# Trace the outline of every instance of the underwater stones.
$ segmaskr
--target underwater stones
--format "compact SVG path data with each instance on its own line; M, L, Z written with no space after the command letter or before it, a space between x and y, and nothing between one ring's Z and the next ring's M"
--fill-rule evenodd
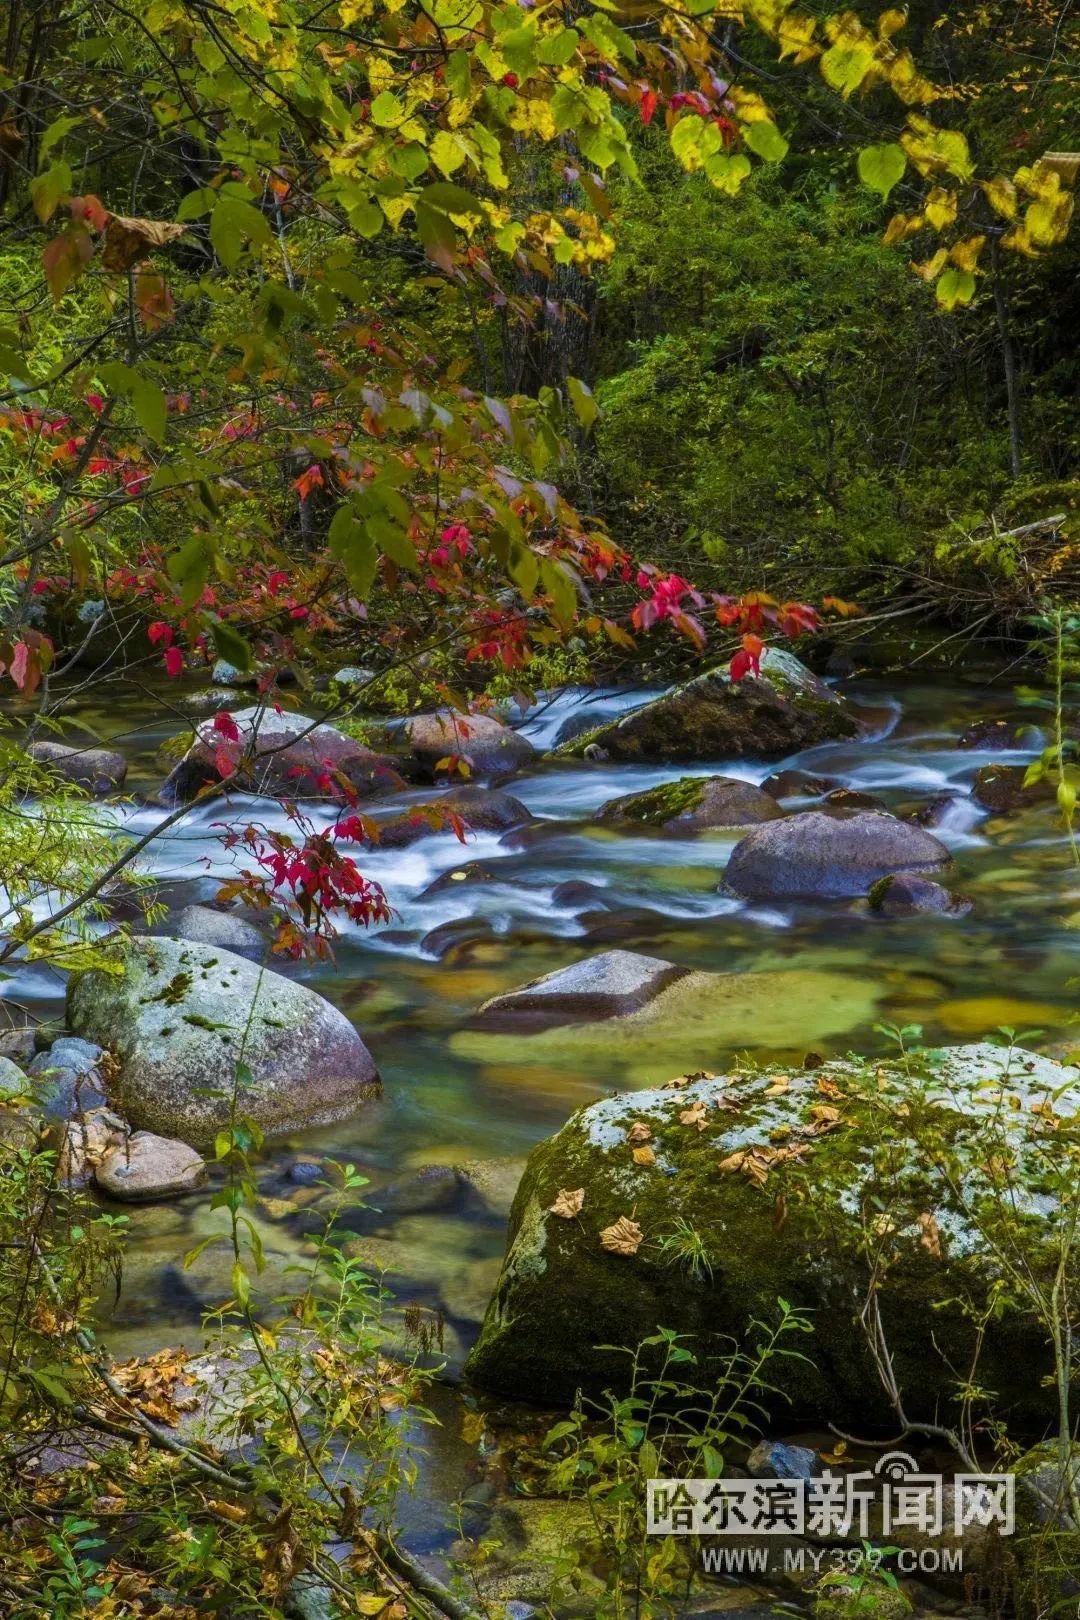
M178 938L206 945L223 947L251 960L260 961L268 956L269 938L252 923L231 912L197 904L185 906L170 922L171 930Z
M441 761L453 757L466 760L474 776L487 778L508 775L537 758L535 749L529 740L490 715L467 715L448 709L437 712L412 716L404 723L403 731L413 758L429 778L434 779L441 767Z
M851 737L860 729L847 705L789 652L769 647L761 659L761 673L733 683L726 666L702 674L608 724L604 724L556 750L562 756L646 762L686 762L719 757L776 758L827 740Z
M612 1095L581 1110L531 1154L514 1201L503 1268L465 1373L481 1388L538 1402L569 1403L576 1392L625 1391L629 1360L617 1347L635 1347L662 1325L704 1345L715 1335L741 1337L753 1321L774 1320L778 1295L811 1317L814 1331L798 1344L802 1357L784 1363L785 1414L836 1422L887 1422L892 1415L859 1323L870 1282L863 1216L866 1209L888 1209L888 1264L877 1290L883 1328L911 1420L941 1420L956 1398L955 1367L970 1366L982 1328L958 1301L992 1287L988 1244L949 1177L928 1172L923 1140L907 1133L923 1105L934 1110L954 1147L981 1163L987 1119L999 1119L1020 1156L1044 1128L1033 1108L1047 1095L1066 1118L1080 1111L1080 1086L1073 1072L1037 1054L983 1044L948 1048L912 1061L834 1062L808 1070L692 1077L668 1087ZM985 1325L978 1376L1020 1423L1054 1420L1054 1393L1040 1382L1050 1363L1043 1330L1036 1316L1014 1311ZM1053 1210L1036 1186L1018 1185L1019 1205L1036 1224L1045 1217L1046 1253L1054 1254ZM693 1267L669 1240L689 1228L699 1238L709 1265ZM633 1221L632 1242L614 1244L609 1232L620 1220ZM879 1154L885 1118L890 1146L887 1164ZM581 1197L559 1205L559 1193L580 1190Z
M463 823L467 832L503 832L531 821L531 814L523 803L512 795L493 788L470 784L379 823L379 846L385 848L404 847L437 833L454 833L454 821Z
M809 1046L842 1036L875 1020L884 989L863 973L804 967L772 971L720 973L692 972L680 974L635 1012L580 1021L561 1014L530 1025L527 1013L505 1020L481 1020L451 1036L450 1049L455 1055L480 1064L494 1083L517 1086L535 1083L561 1097L582 1099L596 1095L596 1082L583 1077L603 1072L605 1085L654 1084L663 1075L715 1068L725 1054L760 1048L765 1040L770 1052L804 1053Z
M80 748L69 746L53 740L40 740L30 744L26 751L32 759L73 783L97 795L103 795L113 791L123 783L127 773L127 760L116 750L96 747Z
M218 763L223 753L231 766L230 785L257 794L294 799L344 802L349 797L369 798L387 791L404 789L405 783L388 756L376 753L328 723L318 723L303 714L278 713L273 707L255 705L232 713L230 718L239 738L226 737L210 719L197 726L193 742L171 770L161 790L161 797L168 803L186 802L205 786L222 781Z
M109 1148L94 1169L94 1182L101 1191L120 1201L141 1203L173 1198L205 1186L207 1179L207 1167L201 1156L185 1143L138 1130L121 1144Z
M524 1024L535 1028L569 1019L619 1018L640 1009L686 971L668 961L618 949L607 951L551 973L486 1001L477 1012L475 1023L488 1027Z
M973 780L972 795L979 804L992 812L1005 812L1026 809L1037 805L1056 802L1056 786L1050 778L1042 777L1029 784L1025 783L1026 767L1022 765L988 765L977 771Z
M778 819L782 814L775 800L756 785L737 778L717 777L689 777L648 790L608 801L599 812L600 821L643 824L673 834L691 834L716 828L740 827Z
M854 898L865 894L877 879L899 871L933 870L949 863L949 850L927 831L887 814L867 811L840 814L812 811L757 827L736 845L724 874L724 887L747 899Z
M959 916L969 913L973 909L970 901L953 893L934 881L910 872L902 872L882 878L871 887L867 899L871 912L886 917L905 917L920 914L933 914Z
M378 1074L368 1050L345 1016L317 993L221 948L165 938L139 938L129 941L122 975L95 970L72 977L68 993L68 1021L77 1032L107 1042L116 1059L116 1073L109 1081L110 1099L135 1126L203 1148L229 1122L234 1089L240 1087L239 1106L269 1137L349 1118L380 1089Z
M990 751L1006 751L1034 746L1034 741L1038 734L1037 729L1031 722L1000 718L975 722L964 731L958 741L960 748Z

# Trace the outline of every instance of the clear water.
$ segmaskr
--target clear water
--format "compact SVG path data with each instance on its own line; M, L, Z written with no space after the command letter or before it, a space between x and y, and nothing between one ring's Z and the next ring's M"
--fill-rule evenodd
M682 839L613 832L590 819L605 800L691 772L575 762L543 767L510 786L541 821L523 833L479 835L462 847L450 834L432 836L406 850L371 853L364 869L383 884L397 913L389 928L343 936L335 963L286 967L344 1008L370 1046L385 1080L385 1098L352 1122L274 1145L262 1171L259 1221L269 1260L263 1292L286 1291L316 1223L317 1196L288 1180L287 1167L298 1150L350 1160L371 1177L372 1193L423 1165L522 1156L576 1107L611 1090L693 1069L720 1070L736 1051L787 1059L807 1051L881 1050L888 1044L878 1024L920 1024L929 1040L958 1042L1006 1025L1043 1049L1072 1042L1080 919L1080 880L1053 807L991 818L968 797L973 774L986 762L1026 762L1034 751L1005 754L958 748L956 738L973 721L1012 712L1010 693L937 680L898 688L864 683L848 691L871 725L863 740L823 746L771 765L709 760L697 769L758 781L783 766L803 767L873 793L896 809L952 792L958 797L936 832L954 854L950 884L975 902L967 918L874 919L853 903L748 906L717 891L736 833ZM470 1029L470 1017L485 998L613 944L735 977L715 1014L641 1044L596 1028L509 1040ZM118 1354L199 1338L199 1312L228 1293L225 1252L184 1273L180 1257L220 1219L196 1201L135 1211L124 1286L104 1328ZM357 1217L398 1294L444 1311L452 1366L468 1348L496 1274L504 1240L502 1221L453 1208L399 1218ZM225 810L220 802L193 814L152 848L153 871L179 884L182 900L210 897L232 866L218 839ZM131 792L151 794L162 780L157 744L177 730L176 719L142 696L126 712L86 713L86 724L121 747L132 762ZM584 695L566 692L535 712L524 727L540 747L548 745ZM63 986L36 967L22 973L10 991L43 1012L59 1009ZM587 697L591 713L607 717L641 698L627 693ZM162 816L160 809L134 805L119 818L138 834ZM234 807L238 819L266 820L274 806L249 800ZM592 899L560 899L556 892L570 881L594 886ZM454 927L450 950L431 934Z

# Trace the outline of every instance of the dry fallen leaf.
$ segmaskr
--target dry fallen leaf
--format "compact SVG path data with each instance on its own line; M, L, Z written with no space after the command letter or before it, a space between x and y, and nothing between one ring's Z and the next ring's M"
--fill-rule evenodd
M652 1134L649 1125L645 1122L640 1120L635 1122L628 1132L628 1140L632 1143L646 1142L650 1139Z
M635 1147L632 1151L632 1156L635 1163L639 1165L655 1165L656 1161L655 1153L651 1146L642 1145Z
M642 1229L637 1223L623 1215L615 1223L601 1231L600 1240L604 1249L614 1253L631 1256L637 1253L643 1239Z
M833 1079L823 1076L818 1079L817 1090L823 1095L832 1099L841 1098L844 1094L839 1085Z
M790 1077L786 1075L777 1075L773 1079L765 1091L764 1095L768 1097L778 1096L784 1094L790 1087Z
M738 1150L720 1161L718 1168L725 1173L741 1170L747 1156L746 1150Z
M917 1217L917 1222L921 1230L920 1243L934 1259L941 1259L940 1229L932 1213L924 1212Z
M162 247L184 234L185 226L175 222L111 215L106 225L102 261L103 268L109 272L126 270L147 257L151 248Z
M703 1101L699 1100L686 1109L680 1112L679 1119L680 1123L687 1126L695 1126L700 1131L706 1130L706 1105Z
M566 1219L570 1219L576 1216L582 1209L584 1202L584 1188L577 1189L560 1189L550 1209L550 1213Z
M847 1441L838 1440L832 1450L819 1452L820 1459L829 1466L838 1466L850 1464L852 1459L848 1453Z

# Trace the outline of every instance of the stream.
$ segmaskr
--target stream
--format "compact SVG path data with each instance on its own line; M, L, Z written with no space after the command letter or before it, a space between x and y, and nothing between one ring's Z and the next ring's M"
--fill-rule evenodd
M352 1121L272 1145L261 1167L258 1223L267 1255L264 1296L295 1289L288 1270L310 1255L319 1193L295 1174L297 1155L350 1161L370 1178L370 1202L423 1166L520 1159L576 1108L613 1090L700 1069L718 1071L737 1054L789 1062L807 1052L883 1051L893 1043L881 1026L920 1025L927 1043L960 1042L1006 1027L1035 1047L1063 1049L1073 1040L1080 887L1064 831L1051 806L993 817L970 799L972 777L986 763L1026 763L1037 749L1004 753L957 746L966 726L1015 711L1010 689L931 678L847 683L843 690L869 722L868 735L769 763L711 760L691 769L559 761L506 784L541 821L506 835L471 835L464 847L449 833L364 857L361 868L383 885L397 914L386 928L344 933L335 962L284 965L347 1012L382 1071L386 1096ZM682 838L613 831L589 819L606 800L689 774L730 774L756 783L784 767L805 769L878 796L892 811L954 795L935 831L955 857L949 885L975 902L970 915L881 919L852 902L749 905L717 889L738 830ZM657 1035L645 1048L613 1026L569 1028L527 1037L472 1030L469 1017L486 998L612 946L738 977L719 1010ZM466 1203L448 1203L436 1184L384 1215L358 1213L343 1224L389 1274L394 1294L443 1313L450 1369L460 1367L495 1281L504 1242L504 1220ZM131 1234L121 1291L101 1328L111 1351L121 1357L179 1343L199 1347L201 1311L229 1294L227 1250L212 1249L188 1272L182 1255L222 1224L203 1198L130 1210ZM160 742L178 731L177 717L143 695L77 716L88 732L127 755L132 803L118 817L127 832L140 835L165 813L138 800L161 786ZM225 808L220 801L193 813L151 847L153 869L177 904L210 899L234 864L218 838ZM414 1546L445 1541L445 1505L464 1489L471 1464L449 1390L435 1399L444 1425L429 1438L422 1490L404 1519ZM583 711L598 721L642 700L644 693L563 693L532 711L522 728L540 749ZM39 1016L59 1016L64 988L57 975L30 965L6 989ZM249 800L235 819L269 820L273 804Z

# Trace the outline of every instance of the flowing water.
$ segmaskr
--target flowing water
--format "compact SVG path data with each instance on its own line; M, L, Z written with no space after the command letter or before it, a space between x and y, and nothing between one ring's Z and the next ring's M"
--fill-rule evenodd
M288 1269L310 1251L318 1194L289 1177L297 1153L349 1160L370 1177L373 1206L381 1188L426 1165L521 1158L575 1108L609 1091L699 1069L719 1070L739 1052L791 1061L809 1050L874 1052L890 1044L880 1026L918 1024L933 1042L962 1041L1004 1026L1044 1049L1071 1043L1080 916L1080 879L1053 807L989 817L968 795L981 764L1027 762L1037 750L993 754L956 745L967 725L1013 710L1010 692L939 680L895 687L856 683L845 695L862 707L870 729L860 740L823 746L771 765L710 759L694 770L567 762L540 768L510 785L540 822L508 835L430 836L408 849L370 853L362 868L383 884L397 913L390 927L341 938L335 963L286 966L346 1010L371 1049L384 1078L385 1098L356 1120L273 1146L261 1171L259 1223L268 1258L264 1293L289 1289ZM729 773L756 782L784 766L799 766L878 796L893 810L953 794L937 833L954 855L950 884L975 902L969 916L880 920L854 902L746 905L718 889L737 832L687 838L614 832L591 819L605 800L687 774ZM717 1000L680 1026L625 1033L610 1023L514 1038L472 1029L470 1019L485 998L613 945L729 976ZM503 1252L504 1222L474 1201L425 1209L420 1197L395 1216L358 1213L346 1219L399 1296L442 1311L452 1368L474 1337ZM200 1309L228 1294L225 1250L185 1272L180 1257L219 1222L199 1199L135 1211L124 1286L104 1328L117 1354L197 1340ZM221 802L197 811L153 846L154 873L177 884L181 900L210 898L233 864L220 845ZM126 712L86 713L85 723L124 751L132 764L132 793L153 793L163 773L155 751L177 722L142 698ZM568 693L533 711L523 729L543 748L581 708L598 719L640 700L642 693ZM26 969L9 990L42 1014L59 1011L63 986L40 969ZM130 833L145 832L163 812L137 803L122 818ZM248 800L235 818L266 820L274 806Z

